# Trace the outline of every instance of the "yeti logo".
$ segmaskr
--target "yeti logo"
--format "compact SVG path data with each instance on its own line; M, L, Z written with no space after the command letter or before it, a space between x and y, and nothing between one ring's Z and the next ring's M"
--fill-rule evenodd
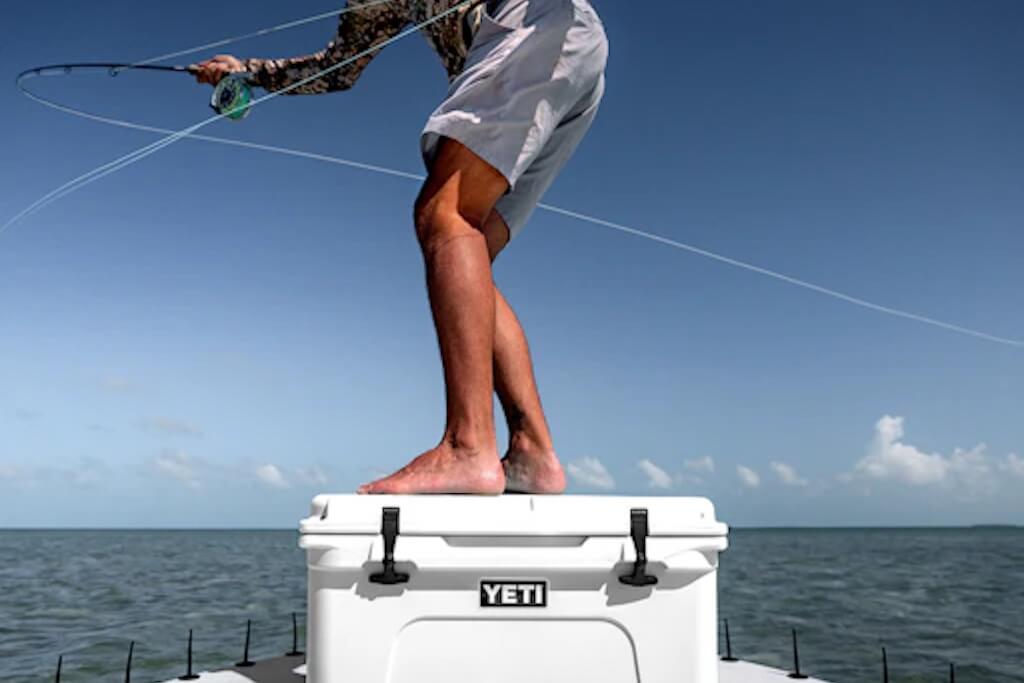
M547 607L547 581L481 580L480 585L480 607Z

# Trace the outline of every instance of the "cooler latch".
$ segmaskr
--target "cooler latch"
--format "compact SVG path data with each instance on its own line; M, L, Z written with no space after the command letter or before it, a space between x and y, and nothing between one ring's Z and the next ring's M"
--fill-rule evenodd
M409 574L395 571L394 549L396 540L399 533L399 507L384 507L382 513L381 534L384 540L383 571L369 575L370 582L389 585L409 582Z
M658 579L654 576L646 573L647 562L646 547L646 540L649 532L648 527L648 509L631 509L630 515L631 525L631 536L636 554L636 559L631 573L619 576L620 582L627 585L640 587L658 584Z

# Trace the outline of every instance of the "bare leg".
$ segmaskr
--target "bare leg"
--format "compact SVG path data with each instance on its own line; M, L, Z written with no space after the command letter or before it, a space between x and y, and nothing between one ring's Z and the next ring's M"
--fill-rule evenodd
M553 494L564 492L565 487L565 475L556 455L536 384L526 336L518 319L499 289L495 285L494 383L508 424L509 444L503 461L506 480L506 491ZM508 242L510 232L499 215L493 211L483 229L492 261Z
M505 487L504 471L498 458L493 415L493 354L495 334L495 299L488 247L481 229L495 202L507 190L507 182L496 170L459 143L447 139L443 141L416 205L416 228L425 263L427 286L443 363L446 389L447 418L442 441L394 474L360 488L360 493L501 493Z

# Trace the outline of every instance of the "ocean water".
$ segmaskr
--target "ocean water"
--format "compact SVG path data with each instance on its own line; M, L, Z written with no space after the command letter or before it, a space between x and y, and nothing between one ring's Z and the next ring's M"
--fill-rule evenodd
M790 666L790 629L799 630L802 669L834 682L881 681L881 646L887 647L893 682L946 681L949 661L955 661L960 683L1024 682L1024 529L747 530L734 530L720 567L720 613L729 620L735 655L781 668ZM132 681L156 681L184 674L187 630L194 629L196 669L217 668L240 660L246 619L253 621L252 657L280 656L291 647L291 612L305 610L305 565L293 531L0 531L0 681L51 681L59 654L65 655L63 681L122 681L129 641L136 641Z

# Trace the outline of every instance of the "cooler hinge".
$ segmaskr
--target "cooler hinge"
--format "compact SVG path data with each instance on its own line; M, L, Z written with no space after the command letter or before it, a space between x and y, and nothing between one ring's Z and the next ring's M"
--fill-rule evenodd
M658 579L654 576L646 573L647 564L646 545L646 540L649 532L648 527L648 509L631 509L630 513L631 529L631 536L636 554L636 559L631 573L619 576L620 582L627 585L639 587L653 585L658 583Z
M381 531L384 541L383 571L371 574L369 578L370 582L388 585L406 583L409 579L409 574L395 571L394 549L399 530L399 507L384 507L382 511L382 520Z

